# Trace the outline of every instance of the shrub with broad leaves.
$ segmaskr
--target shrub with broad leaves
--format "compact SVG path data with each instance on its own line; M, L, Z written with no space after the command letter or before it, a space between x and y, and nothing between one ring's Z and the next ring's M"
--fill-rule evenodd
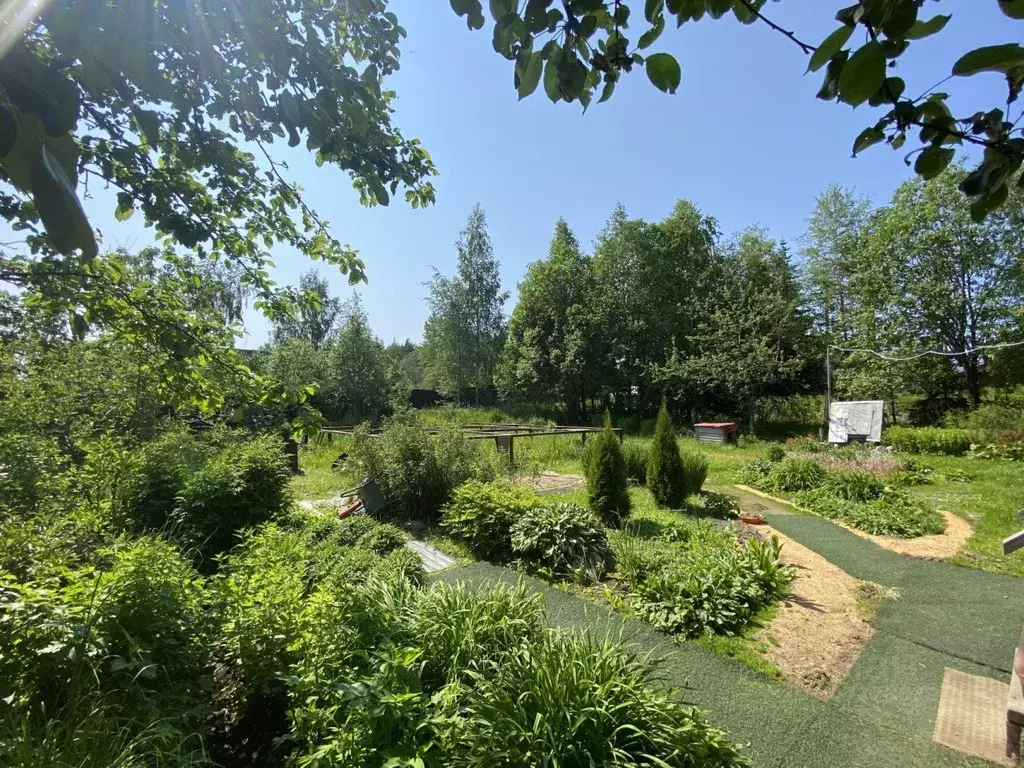
M387 504L382 516L395 519L416 519L430 521L435 520L456 487L472 479L487 480L493 477L493 468L485 461L479 446L467 441L454 426L442 426L436 435L431 435L417 413L403 412L385 420L381 434L373 436L368 425L361 425L355 432L351 458L362 474L375 479Z
M455 489L451 499L444 508L442 527L451 536L465 542L476 557L499 562L507 560L511 552L511 530L514 523L539 502L539 498L529 488L504 482L488 483L469 481Z
M228 444L212 457L203 467L188 478L180 492L171 517L173 534L189 552L194 553L202 567L210 568L216 556L229 550L237 543L240 531L283 516L291 503L290 476L280 438L267 435L247 442Z
M609 568L612 556L604 529L587 509L573 503L557 503L530 508L516 521L511 530L512 551L531 566L545 571L556 578L572 577L585 581L594 581Z

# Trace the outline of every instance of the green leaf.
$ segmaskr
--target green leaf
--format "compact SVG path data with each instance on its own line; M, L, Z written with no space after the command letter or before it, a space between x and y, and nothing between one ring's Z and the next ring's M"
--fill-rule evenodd
M989 71L1004 73L1013 68L1024 65L1024 49L1018 44L1004 44L1002 45L982 47L971 51L960 58L953 66L952 74L960 76L970 76L980 72Z
M302 116L297 98L289 91L284 91L277 95L277 101L283 116L290 124L296 127L300 127L302 123Z
M872 127L864 130L857 138L853 146L853 155L854 157L863 150L885 140L885 136L882 130Z
M848 61L849 55L848 51L842 50L831 59L828 64L825 77L816 98L828 101L837 98L838 92L838 81L843 69Z
M17 122L13 113L9 108L0 105L0 158L4 157L12 150L16 143L17 139Z
M494 21L498 22L513 12L513 3L509 0L489 0L489 11Z
M681 70L679 64L672 55L665 53L658 53L647 57L645 61L645 67L648 77L654 86L663 92L675 93L681 81Z
M484 25L484 19L482 6L479 0L450 0L450 4L452 8L458 16L466 16L467 27L472 30L476 30L481 29Z
M647 48L655 42L660 36L665 26L664 15L658 17L655 25L641 36L638 43L638 47L642 50Z
M765 0L752 0L749 7L744 3L737 0L733 5L734 14L740 23L745 24L751 24L758 20L757 12L764 4Z
M542 56L538 53L527 52L520 52L521 63L516 67L518 97L520 100L532 94L537 88L543 70L544 62Z
M91 259L99 252L94 234L76 193L75 186L68 178L59 160L43 144L32 166L31 175L31 191L37 208L51 242L56 249L67 256L79 248L85 257Z
M852 28L856 27L863 15L865 10L863 5L859 2L855 4L842 9L836 13L835 19Z
M854 29L844 25L833 32L821 43L811 57L807 68L807 72L815 72L827 63L834 55L840 51L852 35Z
M705 0L705 5L708 12L714 19L718 19L725 15L732 8L734 0Z
M557 102L561 97L559 86L558 64L557 61L562 56L552 56L546 63L544 71L544 88L547 95L553 102Z
M925 149L919 154L915 162L914 169L917 174L928 180L932 179L942 173L953 159L955 153L952 148L936 147L932 146Z
M988 167L984 165L976 169L966 176L959 186L960 190L967 196L974 197L983 193L988 180Z
M587 14L580 22L579 29L579 36L585 39L589 38L597 29L598 22L597 17L591 14Z
M974 221L981 224L990 212L998 208L1005 203L1008 198L1009 188L1005 183L994 189L988 189L971 205L970 210L971 216Z
M159 127L160 119L158 114L152 111L140 109L134 111L135 120L148 145L153 148L157 147L159 140Z
M881 45L876 41L871 41L854 52L844 67L838 81L838 92L841 100L856 107L863 103L883 85L886 75L886 59Z
M606 101L610 98L613 93L616 84L616 80L610 80L605 82L602 92L598 102L599 103Z
M645 0L645 19L652 24L655 23L657 17L661 14L664 7L664 0Z
M117 207L115 211L115 219L120 222L126 221L131 218L134 212L134 205L132 197L127 193L123 192L119 192L117 196Z
M904 37L917 21L918 6L913 2L891 3L889 9L884 18L882 25L882 30L888 39L898 39Z
M938 15L926 21L917 21L903 37L913 40L917 40L925 38L940 32L946 25L950 19L952 15Z
M526 7L524 17L528 33L534 34L543 30L548 26L546 15L548 7L554 0L528 0Z
M1024 0L999 0L999 6L1005 15L1011 18L1019 20L1024 20Z

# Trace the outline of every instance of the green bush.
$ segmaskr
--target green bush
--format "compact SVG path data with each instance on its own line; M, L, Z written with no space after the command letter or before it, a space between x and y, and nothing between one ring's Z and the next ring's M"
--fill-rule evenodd
M945 422L947 427L992 433L1008 430L1024 430L1024 409L1010 405L1002 405L991 403L986 403L973 410L966 412L953 412L947 415Z
M609 531L608 536L610 545L614 554L616 572L630 584L640 584L651 574L666 566L671 559L671 554L665 547L629 532L630 523L625 529Z
M774 467L773 463L766 459L755 459L742 467L739 477L740 483L755 487L764 487L768 477Z
M870 534L909 538L942 533L945 529L945 522L940 514L932 508L920 501L901 494L889 493L880 498L860 505L848 520L851 525Z
M210 625L203 582L171 543L157 539L144 538L132 543L124 542L106 554L109 566L103 571L91 567L63 573L60 577L30 584L0 576L0 652L0 696L20 705L45 707L53 712L97 685L104 690L120 689L125 697L130 688L145 699L190 698L194 707L209 654Z
M528 509L513 525L511 531L512 551L534 567L542 569L555 577L575 577L587 581L596 580L609 567L612 555L604 529L587 509L573 503L556 503Z
M384 516L396 519L417 519L431 521L435 519L455 488L471 479L486 480L493 476L493 470L484 460L481 451L458 433L457 427L444 425L434 437L428 433L425 425L415 413L405 411L385 420L382 432L377 436L371 435L368 425L362 425L355 432L351 454L361 473L375 479L387 503Z
M629 480L639 485L647 485L647 470L650 452L645 444L640 442L627 439L622 443L622 450L626 468L626 473Z
M824 486L813 490L797 493L793 500L800 506L828 519L834 519L870 534L909 538L941 533L945 530L945 522L940 514L923 502L912 498L901 492L888 491L877 497L866 501L859 501L840 498Z
M604 429L593 441L593 457L587 473L588 499L590 507L605 524L613 526L621 523L630 514L630 503L625 463L619 439L612 430L610 417L606 412Z
M800 507L826 518L846 522L854 513L857 508L857 503L837 497L820 486L819 488L797 492L792 499Z
M630 768L642 766L686 764L708 768L745 765L735 747L724 739L724 733L711 727L702 715L657 687L650 666L618 645L549 632L536 644L520 647L500 664L472 672L473 684L466 691L463 708L474 717L453 719L445 729L445 741L453 745L444 762L453 768L483 768L500 765L620 766Z
M798 459L790 458L781 462L774 464L764 483L768 490L791 492L806 490L818 487L825 481L827 473L823 466L813 459Z
M776 537L767 543L756 537L738 545L734 535L706 529L704 533L675 548L674 555L665 566L655 570L635 586L637 614L652 625L670 632L692 637L708 634L732 635L740 631L757 612L785 594L795 575L791 568L782 564L779 557L781 546Z
M189 477L178 497L172 516L174 533L205 568L209 567L216 556L235 546L240 531L284 515L291 502L289 483L291 476L286 464L280 439L272 436L262 436L248 442L227 445L212 457L200 470Z
M770 462L774 463L782 461L786 455L785 449L781 446L776 444L771 444L767 449L765 453L765 458Z
M339 520L335 515L325 515L328 525L324 533L342 547L351 547L356 545L362 537L376 529L381 524L366 515L353 515Z
M376 560L367 573L368 577L377 578L387 582L405 580L415 585L421 585L427 580L422 561L416 552L407 547L403 546L393 550L385 556Z
M663 404L657 416L654 436L649 455L647 473L647 485L658 505L662 507L681 508L689 491L688 479L685 473L674 428L666 408Z
M500 562L508 558L511 551L511 530L513 523L538 502L538 497L527 487L506 483L482 483L478 481L470 481L456 488L451 499L443 511L443 529L453 537L466 542L473 554L480 558Z
M383 556L404 547L407 537L398 527L388 524L380 524L374 529L367 532L357 540L356 547L379 556Z
M685 487L687 497L700 493L709 471L710 461L707 455L696 451L684 450L681 455L681 462Z
M159 531L167 527L173 516L177 498L192 476L200 472L215 451L207 444L199 439L182 425L173 425L156 439L141 447L137 469L130 477L125 495L125 514L136 531Z
M840 499L851 501L867 501L881 497L885 490L885 485L878 477L862 472L838 472L829 476L822 487L828 493Z
M1007 443L1003 444L993 443L983 445L975 446L970 455L972 458L989 459L1002 459L1012 461L1024 461L1024 440L1019 442Z
M892 426L885 430L883 437L884 442L901 452L922 453L959 456L964 454L969 450L974 439L973 433L967 430L932 427L908 427Z

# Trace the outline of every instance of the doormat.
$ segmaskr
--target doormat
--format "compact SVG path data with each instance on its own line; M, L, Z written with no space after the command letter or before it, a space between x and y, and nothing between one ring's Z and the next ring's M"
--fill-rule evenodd
M1005 754L1006 734L1006 702L1010 687L1006 684L990 678L971 675L958 670L946 668L941 692L937 719L932 741L960 752L976 756L997 764L1012 767L1016 763Z

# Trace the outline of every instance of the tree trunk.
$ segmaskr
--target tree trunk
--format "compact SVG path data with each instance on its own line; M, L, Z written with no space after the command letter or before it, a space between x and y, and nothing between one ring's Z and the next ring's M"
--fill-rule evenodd
M965 362L966 385L972 406L976 408L981 404L981 395L980 368L976 354L967 354Z

